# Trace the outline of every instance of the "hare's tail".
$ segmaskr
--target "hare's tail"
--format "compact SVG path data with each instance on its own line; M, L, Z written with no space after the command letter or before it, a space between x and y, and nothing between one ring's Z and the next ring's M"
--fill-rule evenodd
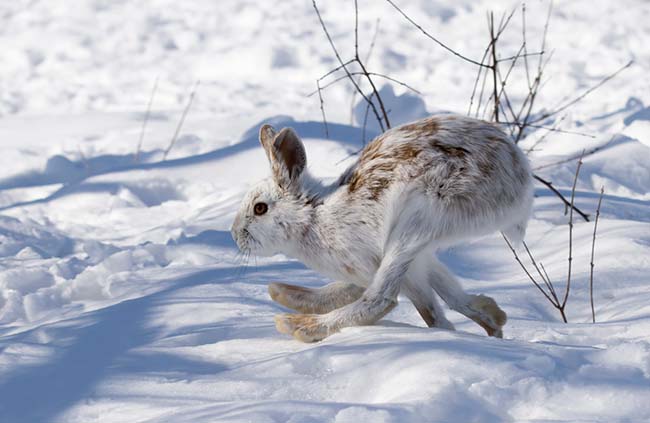
M527 225L527 219L526 219L506 228L502 230L502 234L505 235L509 242L514 245L520 245L524 239L526 231Z

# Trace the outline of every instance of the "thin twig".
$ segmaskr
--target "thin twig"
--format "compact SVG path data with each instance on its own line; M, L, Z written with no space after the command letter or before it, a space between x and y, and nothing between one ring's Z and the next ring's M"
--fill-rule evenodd
M547 131L551 132L555 132L559 133L575 135L594 139L598 137L595 135L576 131L572 131L560 129L555 127L550 127L542 125L534 125L528 124L525 126L532 128L549 130ZM498 122L499 124L507 126L518 126L518 122Z
M532 84L530 82L530 77L529 64L526 56L524 57L529 91L523 103L515 121L519 123L518 127L519 131L515 137L515 144L524 139L526 128L530 126L530 120L535 100L542 86L541 82L544 70L554 52L549 55L546 61L544 61L544 55L546 51L546 43L549 25L553 7L553 1L550 1L543 32L541 47L540 49L541 53L538 60L537 73ZM525 5L522 9L523 22L525 27ZM524 27L523 32L525 44L526 33ZM521 118L524 111L523 120Z
M499 58L497 61L498 63L511 61L516 60L521 57L526 57L539 56L544 54L545 53L540 51L540 52L527 53L517 54L503 58Z
M564 104L565 105L560 106L552 111L543 114L539 117L530 123L535 123L546 119L563 111L582 100L591 93L605 84L615 77L623 71L631 66L635 62L631 59L628 63L623 66L613 73L602 79L600 82L588 89L580 95Z
M489 28L492 45L491 51L492 59L491 71L493 76L493 97L494 105L493 118L494 122L499 122L499 101L497 77L498 69L498 63L496 55L497 43L497 39L495 38L494 27L494 16L493 12L490 12L489 24Z
M575 194L576 187L580 169L582 165L582 155L577 164L574 180L571 193L571 197L569 213L569 234L568 257L568 267L566 289L564 297L562 303L562 308L565 307L568 300L571 285L572 267L573 255L572 257L573 243L573 217Z
M564 114L554 126L550 128L546 128L546 132L540 137L536 140L533 143L525 152L527 155L536 150L536 147L542 143L548 136L550 134L554 132L558 132L562 133L564 130L559 129L560 124L568 117ZM591 136L589 137L595 138L595 136ZM586 134L579 134L582 135L588 135Z
M596 322L595 316L595 312L593 294L593 287L594 263L595 243L596 239L597 227L600 213L601 205L604 193L604 187L601 187L598 204L596 211L596 216L594 222L594 228L592 240L591 256L590 267L590 281L589 285L590 293L590 301L592 316L592 323Z
M546 298L550 302L555 305L553 300L539 284L535 279L530 273L524 264L523 264L515 250L505 235L501 233L503 238L519 264L531 281Z
M325 135L328 140L329 138L329 134L327 121L325 112L324 107L324 103L323 99L319 80L316 81L316 82L320 105L320 108L322 116L325 131Z
M335 55L340 65L340 68L343 69L357 91L365 101L370 102L370 105L382 131L382 133L385 129L380 115L376 107L368 98L354 79L347 67L346 63L342 59L328 31L315 0L312 0L313 7L316 13L322 28ZM358 64L358 57L354 59Z
M366 105L366 109L365 111L363 124L362 135L362 144L365 148L366 142L366 134L367 124L369 112L369 105ZM373 92L370 97L371 99L374 94Z
M533 178L537 180L549 188L557 197L561 199L565 206L565 208L570 208L578 213L585 221L589 221L589 216L583 212L577 207L569 202L552 184L553 183L542 178L536 174L533 174Z
M148 122L153 101L157 89L159 78L159 76L157 76L154 83L149 100L141 129L140 135L136 151L134 158L134 162L138 163L146 127Z
M527 57L527 45L526 22L526 4L524 1L522 4L522 44L524 52L524 65L526 73L526 77L527 83L529 90L531 89L530 75L528 62ZM545 53L542 50L541 54Z
M337 72L337 71L341 70L346 66L351 65L349 64L355 63L355 59L351 59L346 62L329 71L323 75L319 78L318 77L318 81L321 81L326 78L332 74ZM309 96L313 95L313 93L309 95Z
M463 55L449 47L433 36L425 30L411 18L391 0L385 0L394 8L408 21L418 29L428 38L432 40L440 46L454 55L468 62L481 67L490 67L482 63L478 62Z
M364 76L368 75L380 77L396 83L410 90L419 95L423 94L416 89L409 85L399 80L384 74L373 72L350 72L351 75L356 76ZM325 90L331 86L343 80L348 79L348 75L342 75L329 82L322 86L320 86L320 90ZM318 89L311 92L306 96L309 97L319 93L319 89Z
M560 304L553 285L550 279L545 276L541 271L535 259L525 241L521 241L531 261L537 272L546 285L554 300L556 304Z
M391 125L388 117L388 113L383 102L383 100L378 91L371 77L359 55L358 42L358 16L359 12L358 7L358 0L354 0L355 16L355 58L363 73L366 78L372 89L373 93L375 93L381 110L383 115L383 122L387 128L385 129L390 129Z
M570 162L574 161L580 158L582 156L581 155L573 156L559 161L538 166L532 169L536 171L545 168L551 167ZM597 152L602 150L612 143L615 138L616 138L616 134L611 137L609 141L602 145L586 151L582 157L585 158L596 153Z
M164 152L162 161L166 160L167 157L174 145L177 139L185 119L191 106L196 93L196 91L200 83L198 79L195 83L190 95L188 102L186 106L178 123L177 127L173 136L167 148Z
M368 63L370 61L379 31L379 26L381 19L377 18L375 25L375 29L371 41L367 54L366 53L365 63ZM350 104L350 124L353 124L354 109L357 93L356 91L353 91ZM360 86L361 82L361 77L357 78L357 82Z

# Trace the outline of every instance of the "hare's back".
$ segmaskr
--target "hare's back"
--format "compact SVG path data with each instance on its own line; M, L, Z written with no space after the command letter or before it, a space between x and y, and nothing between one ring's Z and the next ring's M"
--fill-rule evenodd
M497 203L504 205L516 203L528 192L531 181L530 170L525 156L507 137L503 131L492 123L455 115L437 115L394 128L381 135L366 146L355 165L342 182L348 185L348 192L354 196L376 200L380 199L396 183L416 183L431 197L443 202L466 201Z

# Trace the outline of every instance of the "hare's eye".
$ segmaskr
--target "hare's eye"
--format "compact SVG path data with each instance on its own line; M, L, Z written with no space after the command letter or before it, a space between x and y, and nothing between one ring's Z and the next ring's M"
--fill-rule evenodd
M268 210L268 205L265 203L261 202L254 204L254 214L258 216L265 214Z

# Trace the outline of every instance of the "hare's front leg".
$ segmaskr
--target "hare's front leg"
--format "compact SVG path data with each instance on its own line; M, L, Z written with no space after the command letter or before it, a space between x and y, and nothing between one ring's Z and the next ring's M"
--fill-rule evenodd
M320 288L309 288L281 283L272 283L268 286L269 294L274 301L286 307L297 311L301 313L323 314L344 306L360 298L365 289L359 286L353 284L342 282L334 282Z
M402 266L393 259L389 260L384 259L373 281L360 298L349 304L326 314L287 314L277 315L275 319L276 327L280 332L292 335L297 339L304 342L314 342L319 341L345 327L354 326L369 325L374 323L385 315L397 305L397 298L400 288L400 278L405 271Z

